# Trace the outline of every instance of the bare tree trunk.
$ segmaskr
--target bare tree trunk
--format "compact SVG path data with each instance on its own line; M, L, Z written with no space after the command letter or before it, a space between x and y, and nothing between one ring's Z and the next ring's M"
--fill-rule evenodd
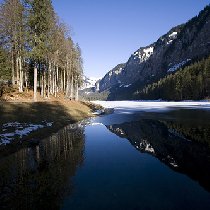
M23 73L22 64L22 60L21 55L18 59L19 63L19 92L23 92L23 75L24 77Z
M25 84L26 90L28 93L28 78L26 70L25 72Z
M37 68L38 67L34 66L34 101L37 101Z
M41 77L41 97L44 97L44 76L42 72Z
M75 100L78 101L78 81L76 81L75 88Z
M50 94L50 73L51 75L50 69L48 69L48 73L47 86L47 98L49 98Z
M16 57L15 62L16 66L16 70L17 82L17 86L19 87L20 86L19 81L20 83L19 76L19 64L18 57Z
M56 75L56 71L54 74L54 96L57 97L57 86Z
M64 76L63 85L64 93L66 93L66 71L64 69Z
M74 92L74 86L73 81L74 83L73 78L73 73L71 76L70 92L70 98L72 101L74 94L73 95Z
M44 75L43 84L44 89L43 87L43 93L45 99L46 97L46 83L47 85L46 78L46 71L44 71Z
M55 90L55 79L54 70L52 73L52 93L54 96Z
M68 71L67 73L67 80L65 90L65 98L70 99L70 93L71 95L70 86L70 76Z
M50 90L50 94L53 95L54 94L53 89L54 91L54 82L53 77L52 64L53 63L49 62L49 78Z
M60 92L59 91L59 84L58 86L59 76L58 65L56 65L56 93Z
M60 91L63 92L63 73L64 72L60 71Z
M12 85L15 85L15 72L14 59L14 54L13 49L11 53L12 53L12 59L11 57L12 61L11 63L12 65Z

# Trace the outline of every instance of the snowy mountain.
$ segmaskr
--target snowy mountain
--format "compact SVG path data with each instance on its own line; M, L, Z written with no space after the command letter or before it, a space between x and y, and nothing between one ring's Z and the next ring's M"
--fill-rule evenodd
M121 79L122 71L124 70L125 64L118 64L118 65L108 72L99 82L99 90L102 91L106 90L116 85L117 84L121 85Z
M125 64L120 64L110 71L101 79L99 87L100 92L109 90L110 93L108 99L111 100L117 100L128 99L135 92L147 85L158 81L162 78L177 71L184 66L189 65L194 61L204 58L210 54L210 4L205 9L200 12L199 15L193 18L184 24L174 27L161 37L155 42L145 47L141 47L133 53Z
M93 88L94 87L95 89L96 83L97 81L101 79L99 78L89 77L83 76L83 87L82 85L81 90L88 89L89 88Z

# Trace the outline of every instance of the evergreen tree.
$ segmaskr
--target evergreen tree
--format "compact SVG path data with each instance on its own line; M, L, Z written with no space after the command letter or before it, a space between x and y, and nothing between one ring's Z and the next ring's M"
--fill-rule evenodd
M51 0L4 0L0 7L0 58L1 78L8 78L12 81L13 85L17 84L20 92L21 92L30 85L34 90L34 101L37 97L37 87L40 92L42 97L48 97L53 94L56 98L59 93L64 93L68 99L78 99L78 89L81 84L82 66L81 50L77 45L75 46L68 32L69 31L67 26L59 20L54 11ZM7 56L10 60L8 61Z
M11 73L10 64L8 59L8 55L4 49L0 47L0 80L9 80L11 77Z

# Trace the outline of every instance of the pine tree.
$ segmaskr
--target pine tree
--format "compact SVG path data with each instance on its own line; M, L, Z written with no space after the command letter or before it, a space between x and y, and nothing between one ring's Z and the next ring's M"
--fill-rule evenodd
M1 47L0 48L0 80L9 80L11 77L11 73L10 64L8 59L8 55L6 51Z
M54 13L52 5L50 0L35 0L30 2L29 3L30 7L29 22L29 28L31 36L30 37L30 44L29 44L31 48L30 56L33 61L34 65L34 99L36 102L37 94L37 80L38 72L39 70L39 75L42 79L43 81L43 75L45 75L46 68L47 58L46 56L50 47L49 38L51 34L51 28L54 15ZM43 90L43 85L42 88Z
M23 35L24 28L23 27L23 6L20 1L21 0L6 0L1 4L0 11L0 26L1 42L5 49L6 49L10 52L10 56L12 73L12 84L14 85L16 80L16 82L19 88L19 91L22 92L23 80L23 74L22 61L24 40Z
M206 60L204 70L205 79L204 77L205 85L205 95L206 97L210 97L210 57Z

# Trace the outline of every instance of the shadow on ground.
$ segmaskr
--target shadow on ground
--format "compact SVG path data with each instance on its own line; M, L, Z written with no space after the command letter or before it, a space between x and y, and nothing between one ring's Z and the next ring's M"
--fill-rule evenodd
M56 102L47 102L24 103L0 102L0 134L2 131L4 123L10 123L14 122L25 123L39 124L43 122L52 122L52 126L43 128L33 132L26 136L23 136L20 140L17 136L11 144L5 145L0 145L0 157L16 151L26 145L38 144L39 140L44 138L56 132L60 129L69 124L74 123L87 117L90 116L90 108L81 103L75 102L64 103Z

